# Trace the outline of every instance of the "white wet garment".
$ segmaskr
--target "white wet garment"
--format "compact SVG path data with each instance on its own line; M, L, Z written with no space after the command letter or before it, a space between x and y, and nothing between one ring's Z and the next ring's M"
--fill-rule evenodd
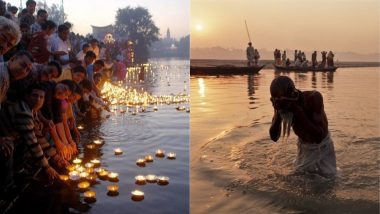
M318 144L314 143L304 143L299 137L297 147L298 145L298 152L297 157L295 161L296 172L301 173L317 173L317 174L330 176L336 174L336 160L334 147L333 142L330 136L329 132L328 135L323 139L321 143Z

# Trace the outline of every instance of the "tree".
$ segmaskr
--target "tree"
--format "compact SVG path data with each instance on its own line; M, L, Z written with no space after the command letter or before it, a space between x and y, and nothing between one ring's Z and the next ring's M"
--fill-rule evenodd
M158 40L159 32L159 28L155 24L150 13L146 8L140 7L133 8L129 6L122 9L118 9L116 16L115 28L115 32L118 37L123 39L127 39L134 42L135 48L135 62L139 63L143 63L147 61L149 57L149 48L153 42Z
M65 13L64 12L62 7L57 4L53 4L50 6L45 5L44 3L39 1L38 3L37 1L37 8L40 9L44 9L47 11L48 15L48 19L55 22L58 25L63 24L67 19L68 15Z

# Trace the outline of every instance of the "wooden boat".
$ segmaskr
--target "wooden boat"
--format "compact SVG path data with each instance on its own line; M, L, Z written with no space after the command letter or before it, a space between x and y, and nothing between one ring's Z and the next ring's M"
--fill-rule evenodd
M280 66L273 64L274 67L276 71L287 71L302 72L306 72L310 71L315 72L335 72L338 67L334 66L335 67L327 67L323 68L315 67L307 67L289 66Z
M220 66L215 66L211 67L203 66L190 66L190 75L234 75L251 74L255 74L259 72L265 65L262 65L250 67L246 67L229 65L222 65Z

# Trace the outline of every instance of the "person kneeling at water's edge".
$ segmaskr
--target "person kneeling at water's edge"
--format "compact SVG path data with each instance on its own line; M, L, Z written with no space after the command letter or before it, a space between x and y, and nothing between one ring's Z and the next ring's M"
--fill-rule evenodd
M334 147L328 128L328 121L324 109L323 98L320 92L316 91L306 91L302 92L296 89L293 82L289 77L283 76L279 76L273 80L270 87L271 99L274 109L274 114L270 130L270 136L273 141L277 142L281 135L281 129L284 137L289 137L291 127L298 138L298 153L295 162L295 171L297 174L314 173L324 176L332 176L336 174L336 161Z

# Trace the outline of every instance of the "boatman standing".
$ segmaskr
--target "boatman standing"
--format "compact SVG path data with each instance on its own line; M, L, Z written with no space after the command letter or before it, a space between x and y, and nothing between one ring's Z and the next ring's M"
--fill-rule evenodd
M255 54L254 47L253 48L251 41L250 43L249 41L248 46L246 50L246 54L248 62L247 64L249 68L250 67L254 65L254 58Z
M270 87L271 99L274 109L274 114L269 132L272 140L276 142L281 137L281 127L282 129L283 136L289 137L291 127L298 138L298 152L295 163L295 174L317 174L326 177L334 176L336 173L336 162L334 146L328 130L328 121L324 109L323 98L320 92L316 91L306 91L302 92L296 89L292 80L286 76L279 76L273 80Z

